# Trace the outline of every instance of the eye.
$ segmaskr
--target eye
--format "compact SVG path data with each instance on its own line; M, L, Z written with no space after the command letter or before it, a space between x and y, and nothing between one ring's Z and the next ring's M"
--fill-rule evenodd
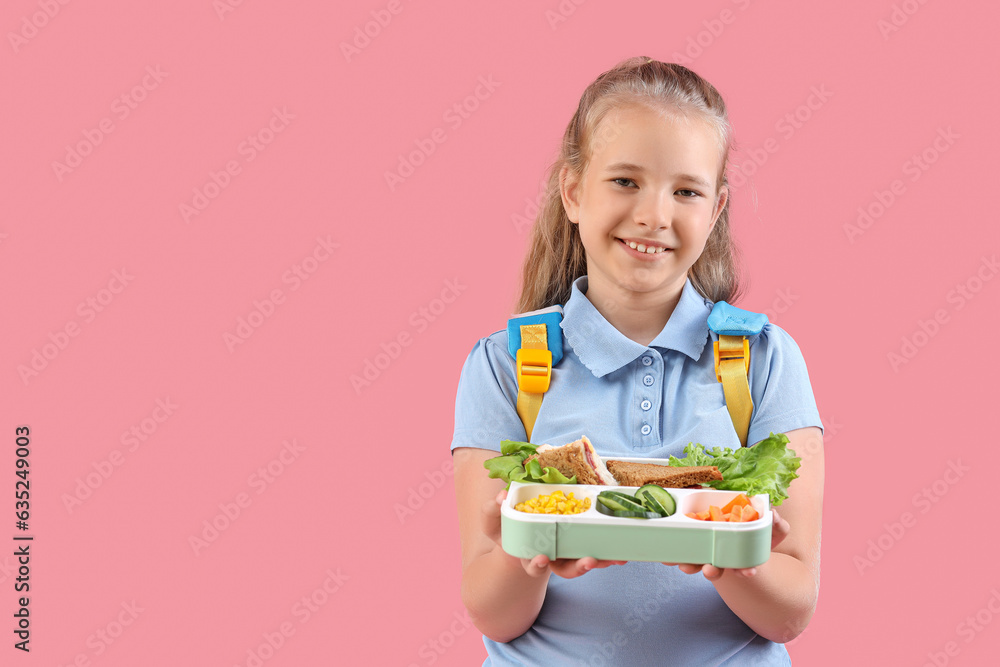
M613 182L623 187L629 187L629 183L630 184L634 185L634 181L631 179L623 177L612 179L612 183Z
M688 198L699 197L703 195L699 192L688 189L682 189L677 191L677 193L682 195L683 197Z

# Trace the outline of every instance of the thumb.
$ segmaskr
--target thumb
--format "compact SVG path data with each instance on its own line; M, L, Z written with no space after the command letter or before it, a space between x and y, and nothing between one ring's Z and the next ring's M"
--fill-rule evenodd
M503 490L493 499L486 502L482 507L482 513L484 532L489 538L498 544L501 544L501 524L500 520L501 510L501 506L507 495L507 491Z
M775 509L772 509L773 518L772 533L772 550L786 538L790 532L790 525L786 520L781 517Z

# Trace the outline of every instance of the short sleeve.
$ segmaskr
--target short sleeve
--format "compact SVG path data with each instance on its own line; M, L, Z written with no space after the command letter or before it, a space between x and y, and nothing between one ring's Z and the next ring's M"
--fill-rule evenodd
M779 327L769 322L751 346L750 384L754 407L748 435L748 443L756 443L767 437L771 432L782 433L796 429L815 426L823 429L804 359L798 346L789 334Z
M501 331L478 341L465 361L458 384L455 411L455 426L451 449L459 447L472 447L499 451L501 441L507 439L521 441L527 441L525 429L516 412L517 388L514 363L506 349L506 331Z

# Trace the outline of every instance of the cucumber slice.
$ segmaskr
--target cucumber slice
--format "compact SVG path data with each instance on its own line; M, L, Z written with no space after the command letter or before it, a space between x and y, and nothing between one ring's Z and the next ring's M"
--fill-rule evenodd
M603 503L611 509L621 511L646 512L647 508L635 498L626 494L610 491L605 491L598 494L598 501Z
M610 496L599 495L597 499L596 505L599 509L606 508L613 511L628 511L624 505L620 503L618 499Z
M636 494L638 498L641 494L645 497L653 499L664 511L663 516L672 516L676 511L676 503L673 497L667 490L660 486L653 484L647 484L640 488Z
M603 504L604 499L599 498L596 504L597 510L603 514L619 518L629 518L644 519L661 518L660 514L653 512L643 511L621 510L612 509Z
M656 512L659 516L664 517L668 516L665 508L647 491L640 489L635 495L649 511Z

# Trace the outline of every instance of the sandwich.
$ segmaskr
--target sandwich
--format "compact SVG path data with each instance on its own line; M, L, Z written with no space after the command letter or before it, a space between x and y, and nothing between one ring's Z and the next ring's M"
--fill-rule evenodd
M525 464L533 460L537 460L540 466L554 468L567 477L576 476L577 483L581 484L602 485L616 485L615 477L611 474L587 437L582 435L580 439L565 445L556 447L547 444L538 446L534 454L525 459Z
M696 486L717 480L722 480L723 477L716 466L697 466L675 467L646 463L630 462L609 460L606 466L618 484L625 486L642 486L646 484L655 484L662 487L671 488L683 488L691 486Z

